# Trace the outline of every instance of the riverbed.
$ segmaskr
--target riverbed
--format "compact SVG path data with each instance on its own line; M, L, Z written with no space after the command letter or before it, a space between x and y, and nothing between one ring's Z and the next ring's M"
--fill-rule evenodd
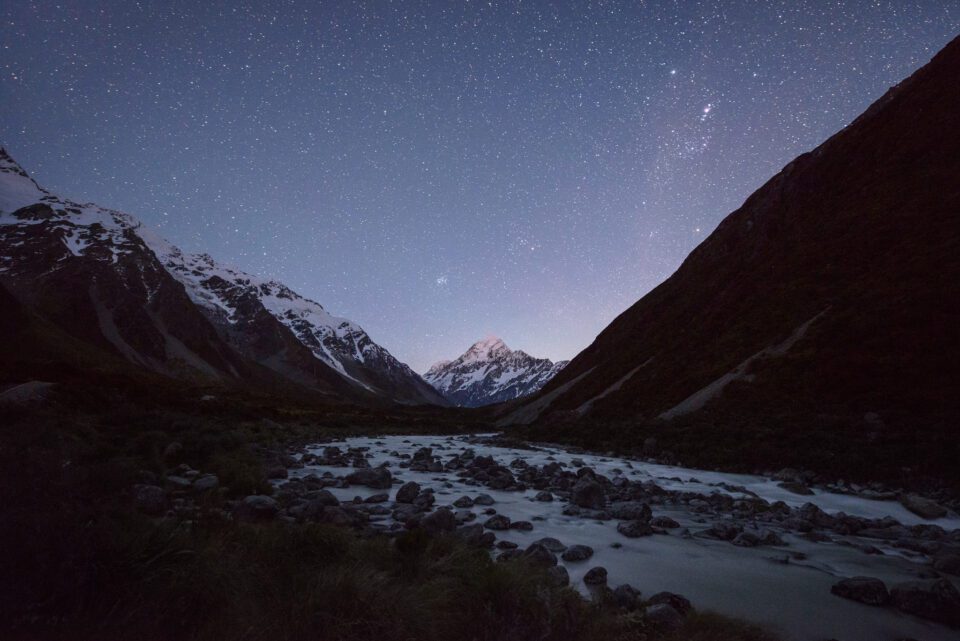
M414 471L405 467L420 448L429 447L440 460L471 450L478 456L491 456L502 466L517 460L534 467L556 462L572 470L585 466L611 479L622 477L638 482L652 482L668 491L757 497L797 507L810 502L829 514L843 513L873 519L890 517L907 526L930 522L947 530L960 529L960 518L955 514L928 522L894 501L882 501L814 489L814 495L800 496L780 487L775 480L758 476L704 471L542 446L530 449L495 446L471 436L379 436L312 445L304 451L319 455L326 447L365 448L364 456L372 468L387 463L394 478L390 499L401 482L414 481L435 491L436 507L448 506L462 496L490 495L495 501L491 508L513 520L531 521L534 529L497 531L497 540L513 541L522 548L544 537L554 537L566 545L584 544L594 548L593 558L579 562L560 561L568 570L572 585L587 594L582 578L589 568L605 566L611 588L626 582L647 595L666 590L686 596L695 607L742 618L765 626L785 640L808 641L834 638L846 641L882 641L910 637L922 641L957 641L958 631L887 608L865 605L830 594L830 587L841 578L862 575L880 578L888 584L916 579L928 572L930 559L919 552L895 546L891 541L836 535L818 541L789 530L777 532L784 544L743 547L702 535L716 519L685 504L653 505L653 515L673 518L681 527L650 536L629 539L617 531L618 520L600 520L564 513L568 502L560 498L549 502L534 500L538 490L509 491L492 489L451 471ZM339 466L307 464L290 470L290 478L327 474L339 477L351 471ZM355 485L326 488L342 501L368 497L385 491ZM402 528L387 515L373 518L375 526L386 530ZM487 518L479 505L473 509L480 524Z

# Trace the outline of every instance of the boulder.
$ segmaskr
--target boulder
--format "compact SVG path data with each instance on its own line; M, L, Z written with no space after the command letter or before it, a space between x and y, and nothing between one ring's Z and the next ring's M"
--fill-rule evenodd
M648 521L651 519L652 513L648 504L638 501L622 501L615 502L610 505L609 511L612 517L621 520L631 520Z
M276 517L279 510L279 505L273 498L262 495L252 495L246 497L236 505L233 511L234 518L239 521L246 522L263 522L271 520Z
M568 547L557 539L552 537L545 537L535 541L553 553L558 553L562 552Z
M671 529L680 527L679 523L670 517L662 516L651 519L650 524L652 526L667 529Z
M522 520L520 521L513 521L510 525L510 529L522 531L532 531L534 525L529 521Z
M605 492L602 485L588 476L583 476L574 486L572 490L571 502L580 507L585 508L598 510L603 508L606 502Z
M937 579L905 582L893 586L890 591L890 599L893 606L902 611L916 616L960 628L960 593L948 579Z
M346 477L346 481L351 484L358 485L362 485L374 489L389 489L392 484L392 475L388 469L381 467L375 468L365 468L357 469Z
M607 581L607 570L603 567L597 566L590 569L584 576L583 581L586 585L595 586L599 586L606 585Z
M423 517L420 522L421 527L431 533L450 532L454 531L457 525L455 514L448 508L442 507Z
M543 546L537 543L532 543L523 551L520 557L538 566L549 567L557 565L557 557Z
M814 492L801 482L791 481L786 481L778 483L779 487L797 495L814 495Z
M506 530L510 528L511 521L507 516L500 514L496 514L487 519L484 524L484 527L493 530Z
M945 553L935 557L933 565L934 569L938 571L960 576L960 553Z
M663 604L669 605L682 615L685 615L692 610L692 606L689 600L681 595L674 593L663 591L654 595L647 600L648 605Z
M473 507L475 503L473 499L468 496L462 496L452 503L455 507L462 508L468 508Z
M947 514L947 510L932 500L912 494L906 494L901 497L900 501L903 506L910 511L919 516L926 519L935 519L943 517Z
M217 489L219 486L219 480L217 476L212 474L204 474L195 479L192 486L195 493L202 494Z
M617 606L624 609L633 610L638 606L641 594L640 592L628 584L622 584L612 591L612 597Z
M456 530L456 534L465 542L469 545L480 547L488 548L493 546L495 539L495 535L491 532L485 532L483 526L479 524L467 525Z
M553 501L553 496L551 492L547 491L541 491L536 494L535 499L536 501L545 502L549 502Z
M395 500L399 503L414 503L420 492L420 485L415 482L411 481L403 484L397 491Z
M890 595L885 584L881 580L870 577L859 576L843 579L831 587L831 593L841 597L857 601L864 604L880 606L887 604L890 599Z
M136 485L133 492L135 505L138 510L150 516L157 516L162 514L166 511L168 504L167 493L163 488L153 485Z
M591 547L584 545L573 545L564 550L561 556L564 561L573 562L583 561L593 557L594 551Z
M474 505L488 506L493 505L495 502L491 496L487 494L479 494L474 500Z
M654 531L650 524L644 521L639 520L627 521L619 523L616 530L621 534L629 538L636 538L644 536L652 535Z
M655 627L666 630L675 630L682 625L682 616L677 610L667 603L657 603L646 608L645 619Z

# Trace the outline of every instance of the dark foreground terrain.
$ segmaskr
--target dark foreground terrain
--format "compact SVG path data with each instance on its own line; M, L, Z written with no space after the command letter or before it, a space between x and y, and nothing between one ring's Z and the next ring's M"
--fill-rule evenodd
M0 620L7 639L224 639L766 639L762 631L709 613L688 612L679 620L658 620L655 612L666 609L633 597L627 603L606 588L587 601L531 557L495 562L488 551L429 524L389 536L325 518L264 518L251 494L265 498L274 491L267 477L283 475L287 445L354 433L428 431L425 422L408 415L402 425L389 416L335 415L328 410L269 407L213 399L168 408L153 400L91 388L68 391L54 387L41 400L0 407L0 548ZM451 432L467 427L461 422L432 420L434 431ZM319 415L326 417L324 430L315 427Z

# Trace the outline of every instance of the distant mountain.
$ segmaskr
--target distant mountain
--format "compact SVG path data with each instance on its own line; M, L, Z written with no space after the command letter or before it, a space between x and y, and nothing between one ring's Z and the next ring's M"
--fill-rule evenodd
M538 394L516 407L502 422L538 424L542 435L562 432L587 444L605 439L641 443L652 436L689 457L759 465L789 462L829 464L828 459L863 467L955 466L958 457L957 418L960 414L960 109L960 39L954 40L926 66L889 91L854 122L809 153L797 157L728 216L671 277L623 313Z
M210 256L185 254L126 213L63 199L39 187L6 152L0 149L0 284L34 317L42 318L61 332L112 358L167 376L215 383L282 384L283 379L313 391L348 399L380 399L403 403L444 403L442 397L409 368L376 343L356 324L329 314L319 304L303 298L280 283L261 279L216 263ZM30 347L24 344L16 356L23 362L31 361Z
M554 363L547 359L537 359L520 350L511 351L500 338L490 337L474 344L462 355L454 361L442 361L434 364L422 377L437 389L450 402L459 406L476 407L516 399L538 391L566 365L568 361Z

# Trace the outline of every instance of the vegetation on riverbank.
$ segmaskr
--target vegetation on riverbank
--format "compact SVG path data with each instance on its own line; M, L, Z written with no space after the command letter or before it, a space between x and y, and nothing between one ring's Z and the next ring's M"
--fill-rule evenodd
M326 525L276 522L260 524L238 523L224 516L228 499L256 490L269 491L266 476L270 454L288 439L306 438L306 427L298 422L149 411L116 407L100 414L59 412L52 408L4 414L0 436L0 543L5 551L0 562L0 620L8 639L226 639L490 639L701 639L761 640L767 638L760 630L709 614L687 616L678 631L658 629L638 610L617 608L610 599L585 600L576 591L561 586L543 569L519 560L495 562L486 550L469 547L452 535L430 537L416 529L393 539ZM170 470L171 457L217 473L226 488L198 500L194 517L150 518L133 510L130 488L146 476ZM164 451L173 440L181 444L180 452Z

